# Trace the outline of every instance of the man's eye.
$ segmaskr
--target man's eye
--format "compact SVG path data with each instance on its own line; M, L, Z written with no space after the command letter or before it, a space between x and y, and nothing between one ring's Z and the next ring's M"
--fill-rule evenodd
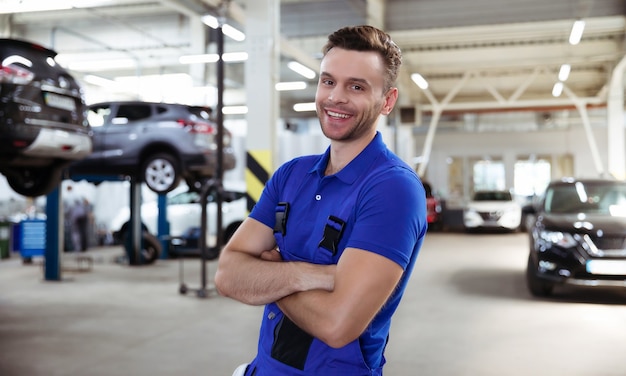
M364 90L362 89L364 88L359 85L353 85L352 88L354 90L359 91Z
M325 85L331 86L333 85L333 81L331 80L322 80L321 82Z

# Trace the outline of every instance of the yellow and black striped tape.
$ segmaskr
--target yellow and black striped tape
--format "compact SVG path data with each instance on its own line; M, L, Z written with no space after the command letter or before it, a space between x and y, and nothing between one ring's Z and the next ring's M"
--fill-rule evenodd
M271 168L272 162L271 154L270 150L249 150L246 154L246 163L245 178L247 190L247 210L250 212L259 199L263 189L269 178L272 170Z

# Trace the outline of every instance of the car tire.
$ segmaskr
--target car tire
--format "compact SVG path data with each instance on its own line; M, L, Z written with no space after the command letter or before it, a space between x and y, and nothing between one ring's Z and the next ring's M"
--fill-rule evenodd
M142 169L142 180L148 187L151 190L158 194L164 194L169 192L178 186L182 178L178 160L170 154L162 153L158 153L147 158L144 163Z
M5 174L9 186L18 194L28 197L34 197L46 195L61 183L61 175L62 169L51 167L47 167L45 168L37 168L14 170Z
M530 292L533 296L540 297L546 297L552 295L554 288L554 283L549 282L541 279L537 276L535 272L536 268L532 260L532 256L529 255L526 272L526 279L527 287Z
M158 238L146 231L143 231L141 235L141 247L138 257L134 253L132 249L130 235L128 232L125 236L125 245L129 263L131 265L146 265L153 264L160 256L162 248Z

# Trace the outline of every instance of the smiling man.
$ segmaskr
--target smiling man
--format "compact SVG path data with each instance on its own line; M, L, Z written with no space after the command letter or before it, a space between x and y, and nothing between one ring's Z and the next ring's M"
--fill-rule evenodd
M398 99L398 89L394 86L401 63L401 51L387 33L370 26L344 27L330 35L324 48L316 99L317 113L323 133L331 142L325 154L299 157L284 164L273 174L256 206L222 251L214 281L219 293L247 304L265 305L257 356L239 371L245 376L286 375L382 375L384 357L392 316L399 304L415 262L427 228L425 191L416 173L387 148L376 128L380 115L389 115Z

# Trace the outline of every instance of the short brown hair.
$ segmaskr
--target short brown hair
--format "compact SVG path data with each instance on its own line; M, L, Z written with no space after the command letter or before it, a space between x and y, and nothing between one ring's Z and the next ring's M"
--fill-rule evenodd
M332 48L337 47L348 50L365 51L371 51L379 53L383 59L386 69L385 86L384 90L385 92L395 84L402 61L401 51L399 47L394 43L389 35L383 31L375 27L367 25L361 25L359 26L350 26L342 28L329 35L328 40L322 51L325 56Z

